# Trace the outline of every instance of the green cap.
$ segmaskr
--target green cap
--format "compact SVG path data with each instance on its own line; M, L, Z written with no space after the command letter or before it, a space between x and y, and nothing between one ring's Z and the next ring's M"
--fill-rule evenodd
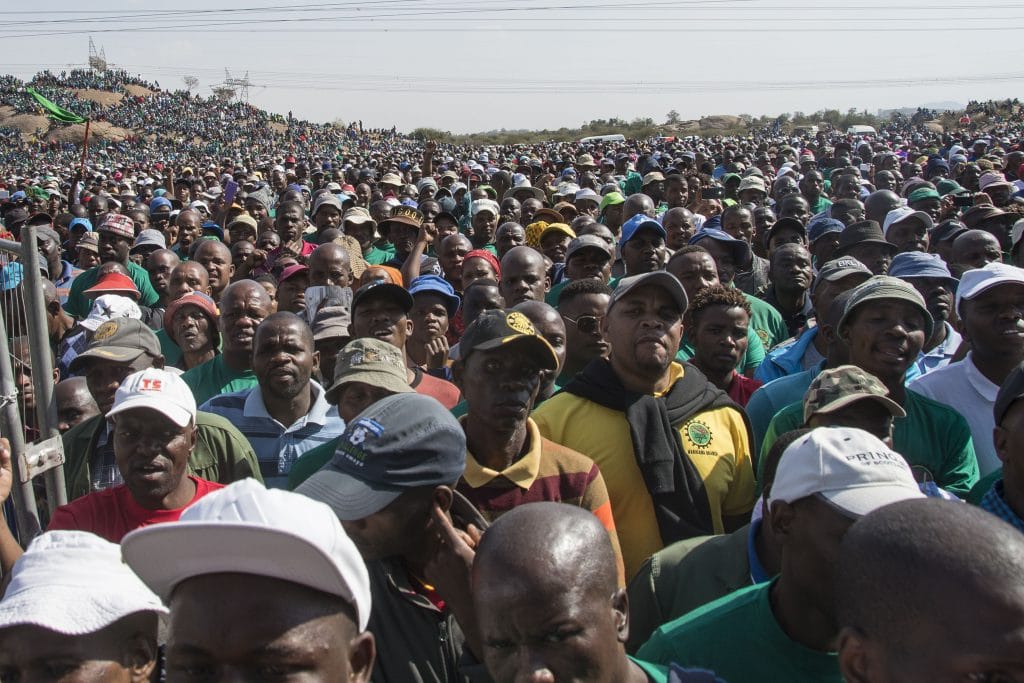
M824 370L813 380L805 394L803 404L805 425L816 414L829 414L861 400L873 400L881 404L895 417L901 418L906 416L904 409L888 397L888 390L877 378L855 365L844 365Z
M333 384L325 393L325 398L332 403L337 403L337 395L344 385L353 382L360 382L396 393L407 393L415 391L409 386L406 366L401 351L393 345L375 338L360 338L351 341L342 348L337 357Z
M599 206L599 213L603 213L607 207L623 204L625 200L624 196L618 192L612 191L604 195Z
M926 307L924 299L916 289L908 283L898 278L884 275L876 275L852 290L836 329L842 329L854 309L864 303L877 300L894 299L908 302L918 308L924 317L926 338L931 335L934 324L933 319Z

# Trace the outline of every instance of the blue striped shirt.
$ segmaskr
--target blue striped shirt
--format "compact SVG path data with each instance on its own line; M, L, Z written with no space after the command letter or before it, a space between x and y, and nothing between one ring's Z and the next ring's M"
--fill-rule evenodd
M979 507L989 512L1015 527L1020 531L1024 532L1024 522L1005 501L1003 494L1003 480L1001 479L995 482L992 487L985 495L979 503Z
M322 386L311 379L314 399L309 412L293 424L287 427L272 417L266 409L259 386L237 392L216 396L205 402L199 409L217 414L231 422L247 438L256 454L262 474L268 488L286 488L287 476L295 460L308 451L340 436L344 430L344 422L338 415L337 407L327 404Z

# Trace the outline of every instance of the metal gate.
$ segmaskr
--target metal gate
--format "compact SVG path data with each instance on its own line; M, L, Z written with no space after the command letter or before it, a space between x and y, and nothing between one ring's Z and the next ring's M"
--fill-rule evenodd
M54 394L53 367L38 250L36 226L24 226L20 232L21 243L0 239L0 261L4 285L0 331L0 435L9 439L12 453L13 483L12 500L15 512L17 536L24 547L41 532L40 517L37 502L37 478L43 476L46 506L50 512L67 502L63 468L64 452L58 428L57 410ZM31 416L26 414L25 403L16 383L15 364L25 362L13 354L11 341L27 336L30 349L30 367L21 370L30 372L35 406ZM26 418L34 418L35 427L32 433L26 434Z

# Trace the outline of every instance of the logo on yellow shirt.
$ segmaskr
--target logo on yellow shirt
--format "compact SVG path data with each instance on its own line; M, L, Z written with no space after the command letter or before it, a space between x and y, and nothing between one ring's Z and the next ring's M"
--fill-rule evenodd
M698 420L692 420L685 426L685 432L688 440L694 446L701 448L707 447L711 443L713 436L712 432L706 423Z

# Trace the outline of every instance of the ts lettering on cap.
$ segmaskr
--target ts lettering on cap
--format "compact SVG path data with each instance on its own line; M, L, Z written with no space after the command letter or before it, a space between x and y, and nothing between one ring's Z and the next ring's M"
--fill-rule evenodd
M111 337L117 332L119 326L117 322L113 321L106 321L99 326L94 333L93 338L94 341L102 341Z
M138 390L148 392L162 392L164 388L162 380L158 379L142 378Z

